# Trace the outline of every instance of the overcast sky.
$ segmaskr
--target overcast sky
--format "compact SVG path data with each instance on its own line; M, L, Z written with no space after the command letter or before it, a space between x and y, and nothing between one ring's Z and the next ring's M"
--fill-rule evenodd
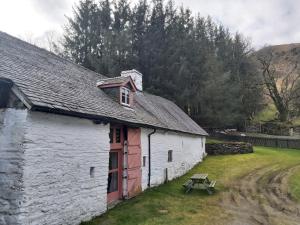
M199 13L204 16L210 15L216 22L220 22L230 28L231 32L240 32L250 39L256 48L269 44L297 43L300 42L300 0L174 0L179 5L191 8L194 14ZM67 22L65 16L72 16L72 6L79 0L0 0L0 30L19 37L41 38L46 32L54 30L61 34L63 25ZM132 0L133 2L138 0Z

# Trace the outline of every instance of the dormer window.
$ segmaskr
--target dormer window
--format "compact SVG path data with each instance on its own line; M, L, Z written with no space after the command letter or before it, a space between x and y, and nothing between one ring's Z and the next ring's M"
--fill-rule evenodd
M130 91L129 89L125 87L121 87L121 104L126 106L130 106Z
M120 77L106 78L102 79L97 82L97 87L101 89L114 101L127 108L135 106L134 105L134 93L138 91L142 91L142 74L135 70L131 70L127 71L123 71ZM136 85L138 85L139 89L138 90Z

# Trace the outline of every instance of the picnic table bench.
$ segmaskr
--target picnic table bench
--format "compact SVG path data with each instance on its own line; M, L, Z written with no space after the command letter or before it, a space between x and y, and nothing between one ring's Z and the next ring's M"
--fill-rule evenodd
M183 186L185 189L186 193L190 192L193 189L207 190L208 194L212 194L215 190L214 186L215 188L216 181L210 181L208 178L208 174L194 174L187 182L183 184Z

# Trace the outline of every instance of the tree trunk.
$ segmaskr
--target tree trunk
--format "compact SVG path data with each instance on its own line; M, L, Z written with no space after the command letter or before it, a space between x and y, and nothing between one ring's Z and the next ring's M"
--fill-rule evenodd
M281 122L286 122L288 120L289 116L289 111L286 109L282 109L278 110L279 112L279 118Z

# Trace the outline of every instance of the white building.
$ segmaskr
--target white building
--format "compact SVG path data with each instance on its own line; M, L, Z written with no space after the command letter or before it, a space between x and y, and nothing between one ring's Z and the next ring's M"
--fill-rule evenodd
M109 78L93 72L44 50L0 32L0 225L44 225L77 224L105 212L108 205L116 201L133 197L147 188L182 175L202 160L205 150L205 138L207 133L185 114L182 110L169 100L143 92L142 83L142 74L135 70L124 71L120 77Z

